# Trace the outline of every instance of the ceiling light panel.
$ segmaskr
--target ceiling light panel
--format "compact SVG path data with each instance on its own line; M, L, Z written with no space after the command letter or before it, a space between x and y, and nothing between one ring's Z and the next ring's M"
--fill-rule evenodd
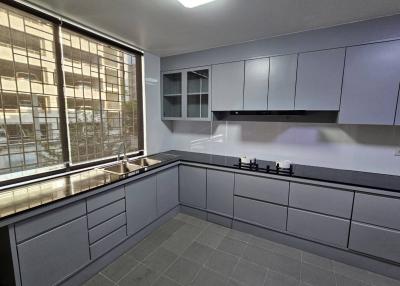
M216 0L178 0L184 7L189 8L194 8L214 1Z

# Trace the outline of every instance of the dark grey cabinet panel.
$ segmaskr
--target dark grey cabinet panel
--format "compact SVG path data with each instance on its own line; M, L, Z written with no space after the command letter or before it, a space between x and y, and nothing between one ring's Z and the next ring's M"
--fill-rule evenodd
M53 285L89 262L89 245L87 231L87 224L86 217L82 217L27 241L17 246L22 281L22 285L26 286L33 285L39 285L44 286L49 285Z
M235 174L235 194L238 195L256 199L285 205L289 204L288 203L289 191L289 182L285 181L277 180L254 176L247 175Z
M336 189L297 183L290 183L289 205L298 208L345 218L350 218L351 216L352 206L354 193L349 191L344 191Z
M400 94L399 97L398 102L399 100L397 107L397 113L395 123L395 125L400 125L400 102L399 104L400 100Z
M157 211L156 188L156 176L150 176L145 178L127 185L125 186L126 196L126 204L127 224L128 234L132 235L153 221L157 218Z
M115 216L124 212L125 212L125 199L120 200L95 211L88 214L88 224L89 228L91 228L104 222Z
M292 55L280 56L270 58L269 90L268 97L268 110L294 110L295 98L296 72L297 68L297 54Z
M207 209L218 213L233 216L233 203L234 181L234 173L212 170L208 169L207 172Z
M105 222L97 226L90 230L89 231L89 243L93 243L111 233L118 229L124 225L126 225L126 214L125 212L121 214L116 216Z
M343 72L345 53L344 47L339 49L336 49L312 52L300 54L298 60L297 81L295 101L295 110L339 110Z
M212 66L212 110L216 111L243 110L243 98L244 76L244 61L239 61L241 62L236 62L220 64Z
M364 194L360 193L356 193L354 202L353 219L357 221L400 230L400 199Z
M179 192L178 171L178 167L174 167L174 168L163 171L157 174L157 205L158 217L175 207L179 204Z
M103 193L94 196L87 199L87 212L91 212L106 205L119 200L125 198L125 194L124 187L120 187L112 190L108 190Z
M269 77L269 58L261 58L263 59L247 60L245 63L244 101L244 110L267 110L268 81Z
M85 203L86 202L82 201L77 203L48 212L20 222L15 225L16 238L17 242L23 241L54 228L63 224L86 214L86 208Z
M277 205L244 198L234 196L234 216L236 219L243 220L247 222L254 223L270 228L283 231L286 229L287 207Z
M398 263L400 262L400 232L398 231L387 229L365 224L354 222L352 222L350 234L349 247L350 249L371 255L382 258L394 261Z
M187 205L205 209L206 207L206 169L202 168L187 166L179 166L179 174L180 202Z
M288 208L288 215L287 228L288 232L295 234L308 239L315 240L329 244L339 246L344 248L347 247L348 234L350 221L324 215Z
M339 116L339 123L346 124L370 124L393 125L395 117L396 104L398 96L400 77L400 41L393 41L391 42L380 43L348 48L347 51L340 111Z
M93 259L95 259L99 257L118 245L120 243L126 239L127 234L127 230L126 226L124 226L113 232L90 246L90 251L92 260Z

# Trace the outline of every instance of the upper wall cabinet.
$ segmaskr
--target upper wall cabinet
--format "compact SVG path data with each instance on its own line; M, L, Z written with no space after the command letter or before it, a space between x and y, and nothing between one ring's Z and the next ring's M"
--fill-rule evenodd
M206 120L210 118L210 96L209 92L210 88L210 68L200 69L186 70L187 88L186 86L187 94L187 102L186 117L189 119L196 119L198 120L202 119Z
M295 94L296 77L297 63L297 54L293 55L289 55L273 57L270 58L269 92L268 95L268 110L294 110Z
M382 43L372 44L348 48L347 51L345 69L343 83L343 88L339 118L339 123L344 124L364 124L393 125L395 119L396 107L398 97L400 77L400 41L393 41Z
M339 110L345 53L344 47L339 49L336 49L312 52L300 54L298 60L297 81L295 101L295 110L325 110L334 111Z
M178 118L176 119L182 118L182 86L183 80L182 82L183 72L173 72L171 73L164 73L162 79L163 92L162 93L162 113L163 118L171 118L169 119Z
M243 97L244 75L244 60L239 62L235 62L213 65L212 68L212 111L228 111L243 110Z
M263 59L247 60L245 63L245 76L244 99L244 110L267 110L268 81L269 77L269 58L261 58Z

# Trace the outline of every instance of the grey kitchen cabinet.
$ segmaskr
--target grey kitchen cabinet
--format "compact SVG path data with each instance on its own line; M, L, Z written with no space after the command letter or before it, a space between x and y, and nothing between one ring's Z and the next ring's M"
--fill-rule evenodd
M176 71L170 72L163 73L162 78L162 119L178 119L182 118L183 114L183 93L182 95L183 87L183 71Z
M207 187L206 180L206 169L197 167L187 166L184 165L179 167L179 198L181 203L185 205L191 206L204 209L206 208L206 193Z
M339 123L344 124L364 124L387 125L393 125L395 119L396 107L398 97L400 77L400 41L392 41L347 48L345 69L344 73L340 112L339 115Z
M269 58L260 58L262 59L257 59L245 61L245 70L244 93L244 110L266 110L267 108L268 93L269 67Z
M340 48L338 49L334 49L319 51L304 53L300 54L298 60L297 78L295 102L295 110L330 110L334 111L339 110L343 72L345 53L345 48Z
M233 204L234 182L234 173L207 169L207 209L215 212L219 214L227 215L231 217L233 216Z
M178 170L178 166L161 172L156 175L157 183L157 213L159 217L175 207L179 204L179 191Z
M127 226L128 235L133 235L141 229L149 224L157 218L157 211L156 188L156 176L149 176L144 178L126 185L125 184L126 198L126 204Z
M268 95L268 110L293 110L295 105L296 74L297 68L297 53L292 55L278 56L270 58L269 90Z
M86 215L35 237L22 243L17 245L22 284L23 286L36 285L46 286L47 285L53 285L62 280L88 263L90 259L89 254L89 247Z
M395 262L400 263L400 231L393 230L371 225L356 222L352 222L351 226L349 242L349 248L356 251L363 253L390 260Z
M399 105L400 99L400 94L399 92L399 97L397 105L397 112L396 116L395 125L399 125L400 127L400 105L399 107L400 103Z
M124 225L111 233L92 244L90 246L90 251L91 257L92 259L96 259L110 250L115 247L126 239L127 233L127 227L128 226Z
M301 237L325 243L331 245L340 246L338 247L346 248L347 244L350 221L343 219L320 214L289 208L288 210L287 231Z
M235 62L212 65L212 111L228 111L243 110L243 98L244 76L244 61L238 61L240 62Z

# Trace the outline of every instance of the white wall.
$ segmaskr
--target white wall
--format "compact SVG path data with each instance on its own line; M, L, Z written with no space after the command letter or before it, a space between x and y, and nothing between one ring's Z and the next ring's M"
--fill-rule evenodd
M384 126L341 125L333 124L295 123L245 122L222 121L218 122L183 122L176 121L173 126L172 147L179 150L192 151L231 156L245 155L268 160L289 159L296 163L317 166L400 175L400 157L394 157L396 150L400 148L400 127Z

